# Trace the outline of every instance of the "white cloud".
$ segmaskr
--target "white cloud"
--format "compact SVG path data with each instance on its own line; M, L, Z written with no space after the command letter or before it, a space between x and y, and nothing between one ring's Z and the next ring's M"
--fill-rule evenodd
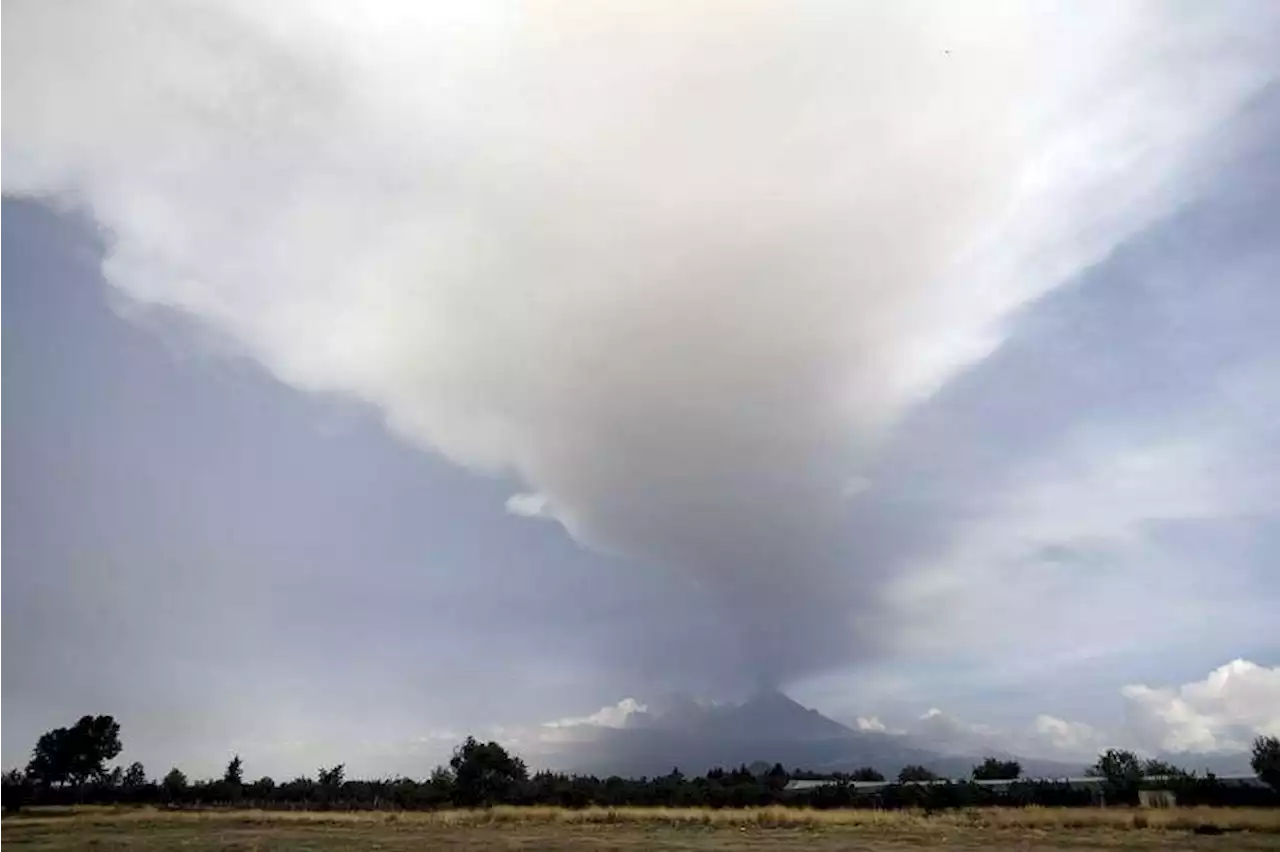
M970 754L985 751L1009 750L1010 744L998 729L988 725L970 722L936 708L930 708L909 726L905 732L915 741L944 753Z
M513 515L532 518L547 517L548 511L548 501L545 495L534 493L518 493L508 498L505 505L507 512Z
M414 742L425 744L430 744L447 743L454 744L459 743L464 739L463 735L451 729L440 729L436 730L432 730L416 738Z
M290 1L202 6L13 0L4 9L4 189L85 203L113 236L105 276L138 303L185 311L298 388L349 395L377 406L397 435L468 466L515 475L532 490L507 502L515 514L548 507L579 542L689 571L741 629L744 677L785 680L849 655L856 610L879 602L874 571L858 576L838 554L847 482L909 408L999 343L1008 317L1179 204L1207 135L1272 77L1268 9L1203 8L1034 6L883 5L814 7L738 3L728 15L687 5L539 10L499 4L378 4L368 10Z
M842 490L843 497L852 498L869 490L873 484L871 480L864 476L854 476L847 480Z
M1124 724L1105 728L1041 713L1027 728L994 726L974 723L933 707L909 725L905 733L917 741L944 752L977 753L984 751L1009 752L1031 757L1090 762L1106 748L1125 748L1149 755L1164 753L1239 753L1247 751L1256 735L1280 735L1280 667L1266 667L1239 658L1215 669L1204 679L1175 687L1125 686L1119 691L1124 703Z
M1102 732L1090 725L1080 722L1072 722L1049 715L1042 714L1036 717L1033 726L1033 742L1041 747L1040 754L1045 754L1044 747L1048 748L1048 753L1057 756L1067 756L1091 759L1108 747L1108 737Z
M1245 750L1255 735L1280 736L1280 667L1266 667L1238 658L1214 670L1205 679L1173 687L1153 687L1137 684L1124 687L1122 693L1126 700L1127 729L1141 747L1151 750L1208 752Z
M860 732L901 737L912 746L957 756L1014 755L1085 766L1107 748L1126 748L1147 756L1166 752L1237 753L1246 751L1253 736L1260 734L1280 735L1280 667L1267 667L1237 659L1211 672L1205 679L1173 688L1126 685L1117 694L1124 702L1126 723L1103 727L1042 712L1026 723L987 724L933 706L899 726L883 721L880 715L863 715L852 720L852 726ZM607 729L625 728L631 716L650 712L651 704L629 697L585 715L562 718L531 728L492 728L487 733L532 758L543 758L568 744L590 744ZM453 738L446 734L438 743Z
M567 745L592 743L609 729L625 728L631 715L647 713L649 706L629 697L621 700L615 704L607 705L588 715L562 718L543 723L523 732L519 737L525 752L533 758L544 757Z
M1118 739L1088 724L1066 720L1047 714L1038 715L1027 725L1002 726L971 721L936 708L931 708L908 726L904 733L916 742L945 754L984 755L1006 754L1068 762L1091 762L1101 750L1117 744Z
M615 704L606 706L589 715L581 717L570 717L550 722L544 723L544 727L551 728L564 728L584 725L611 728L621 728L625 726L628 719L633 714L647 712L648 707L635 699L629 697L621 700Z

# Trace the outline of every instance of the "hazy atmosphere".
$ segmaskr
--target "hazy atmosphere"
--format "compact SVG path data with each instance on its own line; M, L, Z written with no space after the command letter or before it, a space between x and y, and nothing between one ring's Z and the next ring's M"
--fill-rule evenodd
M608 731L777 689L847 727L943 754L1007 753L1082 766L1111 745L1201 765L1242 755L1255 734L1280 735L1280 10L1273 2L688 4L186 2L160 4L5 0L3 20L3 611L4 768L24 765L39 734L87 713L112 713L124 728L122 760L213 776L238 752L252 775L286 776L345 761L350 775L428 774L468 732L503 741L537 767L612 748Z

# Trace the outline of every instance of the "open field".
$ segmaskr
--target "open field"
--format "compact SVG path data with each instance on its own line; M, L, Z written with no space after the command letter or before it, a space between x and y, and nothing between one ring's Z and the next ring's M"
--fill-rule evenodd
M1237 809L986 809L930 815L881 811L811 811L796 809L720 810L641 808L568 810L548 807L498 808L487 811L383 812L342 813L210 810L204 811L92 808L37 811L3 820L3 842L31 850L227 850L304 850L375 849L391 852L428 849L571 850L777 850L867 850L871 852L920 848L1022 850L1166 849L1247 850L1280 849L1280 811ZM1214 826L1221 835L1195 833L1201 826Z

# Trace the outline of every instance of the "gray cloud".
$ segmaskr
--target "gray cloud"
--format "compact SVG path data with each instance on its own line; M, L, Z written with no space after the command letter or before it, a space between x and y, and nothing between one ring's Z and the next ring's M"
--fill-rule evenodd
M1005 728L972 722L933 708L905 726L905 733L917 742L945 751L1008 751L1029 756L1090 761L1104 748L1129 748L1148 755L1172 755L1196 768L1195 757L1207 755L1239 755L1247 752L1254 736L1276 735L1280 728L1280 667L1266 667L1239 658L1215 668L1203 678L1175 686L1152 686L1128 683L1119 690L1125 722L1106 730L1040 713L1031 724Z
M1036 349L1014 323L1062 319L1069 327L1042 329L1050 342L1110 344L1125 326L1077 337L1069 314L1027 308L1195 197L1235 143L1222 128L1273 79L1276 13L1264 5L1132 6L1080 16L1068 8L857 6L833 14L744 5L729 15L674 6L643 14L530 11L475 4L463 11L384 6L360 16L293 3L153 7L22 2L7 5L4 35L4 190L84 204L111 235L103 273L136 306L175 310L298 388L368 402L400 438L474 469L507 474L529 487L507 503L512 513L554 517L578 542L647 571L676 571L713 627L654 636L662 611L626 621L644 636L600 653L719 682L786 682L895 649L990 652L1016 614L1053 595L1062 629L1097 604L1080 580L1090 564L1144 566L1127 574L1125 601L1141 595L1168 553L1147 536L1152 519L1181 526L1271 510L1273 491L1240 460L1266 444L1266 407L1252 391L1274 374L1256 361L1235 365L1241 419L1223 427L1184 416L1149 432L1084 431L1043 439L1087 402L1153 421L1152 405L1176 406L1188 388L1132 401L1100 352ZM1135 372L1182 348L1133 354ZM1139 303L1196 305L1186 292ZM1228 495L1213 472L1239 472ZM1027 572L1048 562L1071 571Z

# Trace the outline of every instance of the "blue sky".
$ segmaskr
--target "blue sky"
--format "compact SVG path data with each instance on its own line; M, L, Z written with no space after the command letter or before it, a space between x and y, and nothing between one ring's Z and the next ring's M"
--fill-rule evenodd
M794 16L752 6L727 21L670 9L641 24L623 14L529 17L499 3L451 13L388 5L354 18L292 4L121 12L111 5L10 4L4 32L4 505L5 766L20 764L38 733L86 712L113 712L125 726L126 758L214 773L233 752L276 776L344 760L352 773L426 772L465 731L501 735L536 757L554 719L614 724L633 706L677 690L723 700L771 684L847 723L906 731L946 747L1005 747L1073 759L1109 744L1156 750L1232 751L1255 732L1280 732L1277 553L1280 549L1280 112L1278 15L1266 3L1142 5L1079 16L1060 6L989 8L981 15L867 5Z

